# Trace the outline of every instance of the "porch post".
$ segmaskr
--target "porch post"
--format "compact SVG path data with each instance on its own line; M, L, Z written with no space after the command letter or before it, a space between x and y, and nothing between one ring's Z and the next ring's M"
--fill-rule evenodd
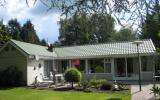
M115 66L114 62L115 58L110 58L112 59L111 64L111 69L113 80L115 80Z
M72 64L70 59L69 62L69 68L72 67Z
M87 75L88 71L88 59L85 59L85 72Z
M125 60L126 70L126 77L128 77L128 73L127 68L128 70L127 62L127 58L125 56Z

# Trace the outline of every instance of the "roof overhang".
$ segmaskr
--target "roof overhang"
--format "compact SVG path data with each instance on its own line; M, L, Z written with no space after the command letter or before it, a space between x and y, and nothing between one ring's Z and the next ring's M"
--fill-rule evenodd
M107 57L115 58L128 57L138 57L138 54L136 53L132 54L118 54L106 55L102 55L88 56L71 56L63 57L59 57L53 58L58 60L65 59L63 60L68 59L88 59L101 58L109 58ZM155 52L151 52L153 53L140 53L140 56L154 56L155 54Z

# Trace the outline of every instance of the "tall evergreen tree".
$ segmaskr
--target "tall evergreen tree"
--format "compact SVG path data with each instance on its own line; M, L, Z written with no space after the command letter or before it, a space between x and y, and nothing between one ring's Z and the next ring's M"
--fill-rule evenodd
M142 28L143 26L142 31L142 32L140 36L142 39L149 38L151 38L156 46L156 47L160 47L160 41L159 43L160 37L160 7L159 2L160 1L156 0L155 6L152 12L150 13L149 11L147 14L146 19L142 24Z
M37 35L33 25L29 19L24 25L23 24L22 30L20 34L21 37L24 42L26 42L36 44L40 44L40 41L38 36Z
M20 40L22 40L20 36L21 28L21 27L18 21L16 20L18 19L12 19L8 21L8 25L9 33L13 39L18 40L22 41Z
M5 43L11 38L8 33L8 28L3 24L3 20L1 20L0 23L0 47Z

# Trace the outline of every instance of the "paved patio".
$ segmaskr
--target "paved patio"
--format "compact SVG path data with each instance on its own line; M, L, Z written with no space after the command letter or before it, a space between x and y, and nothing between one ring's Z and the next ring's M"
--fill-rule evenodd
M150 90L153 86L153 84L151 83L146 83L142 85L142 90L140 93L139 89L139 85L137 84L131 85L131 90L132 100L154 100L153 97L154 99L154 94L150 92L152 91Z

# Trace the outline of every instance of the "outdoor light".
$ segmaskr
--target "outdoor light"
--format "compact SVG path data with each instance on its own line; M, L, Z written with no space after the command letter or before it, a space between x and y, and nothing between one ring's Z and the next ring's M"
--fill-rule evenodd
M138 67L139 65L139 90L141 91L142 90L141 87L141 65L139 52L139 45L143 43L142 41L134 41L133 44L135 44L137 47L138 58L139 62Z

